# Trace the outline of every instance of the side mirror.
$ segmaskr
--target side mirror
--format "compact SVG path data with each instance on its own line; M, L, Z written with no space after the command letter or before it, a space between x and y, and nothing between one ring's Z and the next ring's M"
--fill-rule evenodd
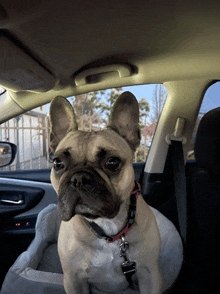
M14 161L17 149L17 146L15 144L7 142L0 142L0 167L3 167L9 165Z

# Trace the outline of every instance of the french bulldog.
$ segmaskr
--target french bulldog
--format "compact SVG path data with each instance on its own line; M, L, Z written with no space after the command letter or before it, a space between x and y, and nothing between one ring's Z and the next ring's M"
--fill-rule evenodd
M58 241L58 250L64 275L64 287L67 294L112 293L140 293L153 294L162 293L166 286L162 278L159 266L159 258L161 243L160 236L156 220L151 210L135 187L134 172L132 164L135 151L140 142L139 117L139 106L135 97L129 92L123 92L115 102L110 117L108 127L103 130L87 132L78 130L75 113L72 106L65 98L58 96L52 100L50 108L50 121L51 125L50 144L51 148L54 152L53 167L51 173L51 182L58 196L58 209L62 219ZM128 222L134 220L130 230L126 230ZM123 265L128 265L128 272L123 273ZM131 194L136 194L133 204L131 204ZM116 239L112 236L121 236Z

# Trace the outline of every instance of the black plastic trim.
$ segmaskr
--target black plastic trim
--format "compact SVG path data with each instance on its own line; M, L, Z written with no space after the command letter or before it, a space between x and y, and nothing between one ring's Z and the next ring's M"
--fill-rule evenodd
M51 183L50 178L51 169L38 169L34 170L28 170L10 171L1 171L0 173L0 177L5 178L10 178L17 179L34 181L41 182Z

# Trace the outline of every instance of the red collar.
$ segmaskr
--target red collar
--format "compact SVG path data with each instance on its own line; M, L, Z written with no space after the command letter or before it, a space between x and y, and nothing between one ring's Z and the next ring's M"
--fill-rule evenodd
M129 231L131 230L135 219L136 209L136 200L138 199L138 195L140 190L140 185L139 183L135 181L135 185L131 193L130 194L130 204L128 214L128 220L127 224L124 229L117 234L117 235L109 237L110 236L105 235L105 234L101 227L100 227L94 222L88 222L84 220L92 229L97 236L100 237L105 238L109 244L110 243L113 242L117 240L123 235L124 235Z

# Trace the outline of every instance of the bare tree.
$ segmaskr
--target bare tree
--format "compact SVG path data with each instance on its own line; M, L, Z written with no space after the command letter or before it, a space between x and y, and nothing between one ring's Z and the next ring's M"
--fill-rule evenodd
M139 101L140 117L141 118L145 120L139 123L141 128L144 129L146 128L146 119L149 113L150 108L149 107L148 101L144 98L143 98ZM146 136L144 136L144 161L146 161ZM135 161L137 161L136 157L135 159ZM142 124L144 121L144 125ZM136 154L134 155L136 156Z
M157 85L156 83L155 88L153 93L152 102L152 110L153 108L152 120L153 120L157 123L159 119L166 97L166 93L167 93L163 85Z

